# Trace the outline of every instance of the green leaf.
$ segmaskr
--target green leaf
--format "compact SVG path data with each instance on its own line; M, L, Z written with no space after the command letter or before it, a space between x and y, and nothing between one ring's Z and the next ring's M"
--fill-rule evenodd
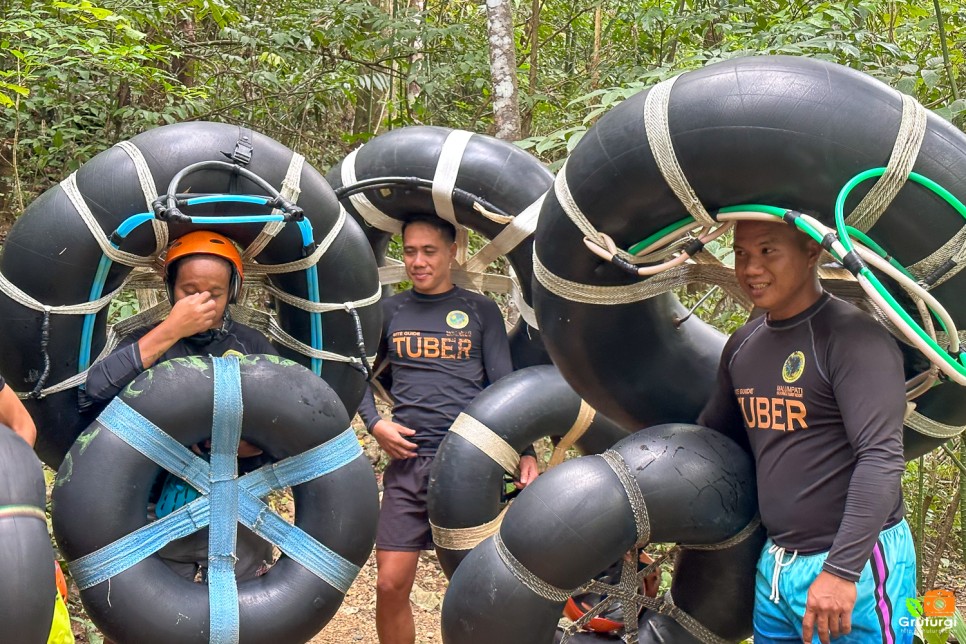
M922 78L926 84L929 88L933 88L937 86L940 80L939 73L934 70L926 68L928 69L923 69L920 73Z

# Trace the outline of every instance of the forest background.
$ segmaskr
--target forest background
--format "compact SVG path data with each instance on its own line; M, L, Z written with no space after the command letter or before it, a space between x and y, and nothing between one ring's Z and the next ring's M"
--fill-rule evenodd
M322 173L357 146L390 129L417 124L438 125L501 136L538 156L555 170L599 115L634 93L676 73L735 56L769 54L804 55L844 64L869 74L906 93L962 128L966 119L966 100L958 88L966 74L966 5L959 0L851 0L819 2L808 0L451 0L288 0L227 2L222 0L98 0L94 2L0 0L0 236L32 200L100 151L146 129L190 119L239 123L264 133L303 153ZM966 603L966 441L961 438L908 466L904 486L920 557L920 589L951 588ZM742 318L725 299L711 298L698 311L726 331ZM681 292L682 299L697 301L700 292Z

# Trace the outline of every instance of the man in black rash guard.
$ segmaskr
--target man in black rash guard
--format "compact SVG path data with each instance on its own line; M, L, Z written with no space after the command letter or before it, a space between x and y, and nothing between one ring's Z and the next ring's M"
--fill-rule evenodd
M862 311L823 292L816 274L822 247L792 227L781 223L740 221L735 234L735 274L742 288L765 314L751 320L729 339L722 354L717 388L697 422L719 430L749 447L755 458L760 515L768 535L757 569L754 643L833 641L861 644L911 642L913 630L905 599L915 597L915 557L899 484L904 470L902 428L905 409L904 365L896 345L885 329Z
M388 390L393 401L392 421L379 417L371 390L365 394L359 412L368 430L392 459L384 474L382 503L376 541L378 570L376 616L379 639L382 644L413 644L416 635L409 597L414 582L420 550L433 548L426 501L430 466L440 444L454 420L485 387L513 371L504 321L496 304L484 296L453 286L450 267L456 251L454 227L440 218L421 217L409 220L403 227L404 265L414 287L383 301L384 327L377 358L387 360L390 381ZM537 477L537 464L530 449L521 459L518 487L524 486Z
M261 332L229 319L227 306L237 298L243 276L241 255L227 237L207 231L193 231L173 242L165 258L165 278L173 305L170 314L162 322L136 330L122 340L114 351L89 369L86 385L87 395L96 402L108 402L141 373L155 364L180 357L265 354L279 355ZM193 579L200 568L207 567L207 529L166 545L159 553L168 565L184 576ZM272 545L240 525L238 532L236 576L242 578L255 576L272 558ZM195 498L195 492L177 477L168 476L156 509L160 517ZM240 472L252 471L263 464L262 450L242 439L238 450ZM202 444L192 447L199 454L206 447Z

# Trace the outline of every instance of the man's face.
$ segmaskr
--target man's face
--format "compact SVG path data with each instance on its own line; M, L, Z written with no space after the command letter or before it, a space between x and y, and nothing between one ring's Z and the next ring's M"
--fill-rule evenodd
M737 224L734 243L736 276L742 289L751 299L754 305L768 312L773 320L787 319L803 311L816 301L821 292L814 271L822 250L817 244L811 243L788 224L753 221L742 221Z
M439 294L450 290L453 286L451 279L451 263L456 253L456 245L447 243L440 231L425 223L417 222L407 226L403 238L404 263L407 275L411 279L415 291L422 294Z
M216 302L216 323L210 328L219 328L226 308L228 304L230 280L232 268L227 262L216 257L203 255L198 255L185 258L179 263L174 289L174 298L176 302L187 296L203 292L207 292L212 300Z

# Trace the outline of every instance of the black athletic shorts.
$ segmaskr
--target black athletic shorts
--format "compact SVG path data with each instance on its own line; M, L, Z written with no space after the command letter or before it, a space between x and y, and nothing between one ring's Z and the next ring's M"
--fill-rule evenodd
M433 549L433 543L427 508L427 492L431 466L434 456L417 456L409 459L392 460L384 472L382 502L379 517L376 541L376 547L381 550L410 552Z

